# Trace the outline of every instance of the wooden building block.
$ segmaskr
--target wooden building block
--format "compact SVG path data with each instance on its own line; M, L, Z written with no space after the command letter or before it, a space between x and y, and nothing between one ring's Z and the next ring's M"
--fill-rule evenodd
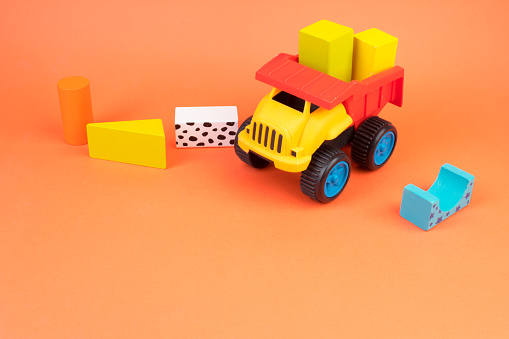
M398 39L382 31L375 28L373 28L354 35L353 65L352 76L352 80L361 80L391 68L394 67L398 41Z
M299 31L299 63L337 78L346 82L351 81L352 71L353 36L353 29L348 27L325 20L321 20Z
M471 199L474 181L474 176L450 164L444 164L441 168L438 176L436 180L429 190L425 191L412 184L407 185L404 189L400 210L400 215L422 229L427 231L469 204Z
M93 122L93 115L91 99L90 84L88 79L80 76L71 76L59 80L57 84L64 134L64 138L66 142L72 145L83 145L87 143L87 138L86 125Z
M212 107L176 107L175 112L175 124L176 148L193 147L233 147L238 127L238 115L236 106L214 106Z
M158 168L166 169L166 150L164 130L161 119L151 119L149 120L123 121L118 122L92 123L87 125L89 152L90 157L95 158Z

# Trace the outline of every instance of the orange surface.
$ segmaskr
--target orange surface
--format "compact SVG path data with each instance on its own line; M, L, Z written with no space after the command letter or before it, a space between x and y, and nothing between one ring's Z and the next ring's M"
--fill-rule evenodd
M508 1L407 1L395 0L359 2L259 1L9 1L0 4L0 117L0 338L509 338L509 313L508 148ZM255 71L278 52L297 53L299 29L321 19L328 19L361 31L375 26L399 38L397 63L406 69L404 107L386 107L381 115L394 123L400 132L397 150L388 165L373 174L354 168L348 187L338 200L328 205L317 204L300 193L298 176L271 169L256 171L239 162L232 149L175 149L172 117L176 106L238 105L241 120L249 116L269 87L254 80ZM90 79L95 122L163 118L168 142L168 170L161 170L88 158L87 146L70 146L64 142L56 86L58 79L77 74ZM403 187L410 182L427 190L446 161L476 176L471 204L427 233L398 216Z

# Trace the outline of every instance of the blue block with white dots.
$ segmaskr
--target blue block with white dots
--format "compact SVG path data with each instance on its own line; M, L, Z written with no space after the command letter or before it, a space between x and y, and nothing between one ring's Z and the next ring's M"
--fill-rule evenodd
M425 191L411 184L407 185L404 189L400 211L400 215L417 226L426 231L435 226L470 203L471 196L474 182L474 176L456 167L449 164L444 164L441 168L438 176L436 180L429 190Z

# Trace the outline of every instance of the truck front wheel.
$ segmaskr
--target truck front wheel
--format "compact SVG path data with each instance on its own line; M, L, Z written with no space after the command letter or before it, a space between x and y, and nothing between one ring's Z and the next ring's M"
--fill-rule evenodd
M315 200L325 203L329 202L337 198L345 188L350 176L351 161L347 155L342 151L336 148L324 144L313 154L312 159L307 169L302 172L300 182L301 189L304 194Z
M351 155L353 161L362 167L372 170L376 170L383 166L388 161L394 150L397 139L397 132L395 127L389 122L376 116L373 116L365 121L359 128L355 135L352 145Z
M242 150L238 144L238 138L240 133L251 123L252 116L244 121L240 126L235 137L234 144L235 153L239 158L241 160L247 164L255 168L259 169L264 168L269 165L270 162L262 158L251 152L246 153Z

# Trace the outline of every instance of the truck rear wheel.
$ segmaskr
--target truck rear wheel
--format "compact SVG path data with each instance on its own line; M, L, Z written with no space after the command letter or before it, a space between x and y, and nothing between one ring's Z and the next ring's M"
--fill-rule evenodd
M353 140L351 154L353 161L362 167L372 170L376 170L383 166L389 160L394 150L397 139L397 132L395 127L389 122L376 116L373 116L365 121L359 128Z
M235 137L234 144L235 153L239 158L241 160L247 164L255 168L259 169L264 168L269 165L270 162L266 160L251 152L246 153L242 150L238 144L238 137L241 131L243 131L251 122L252 116L244 121L240 126Z
M300 182L301 189L304 194L318 201L325 203L329 202L337 198L345 188L350 176L351 162L348 156L342 151L336 148L324 144L313 154L312 159L307 169L302 172Z

